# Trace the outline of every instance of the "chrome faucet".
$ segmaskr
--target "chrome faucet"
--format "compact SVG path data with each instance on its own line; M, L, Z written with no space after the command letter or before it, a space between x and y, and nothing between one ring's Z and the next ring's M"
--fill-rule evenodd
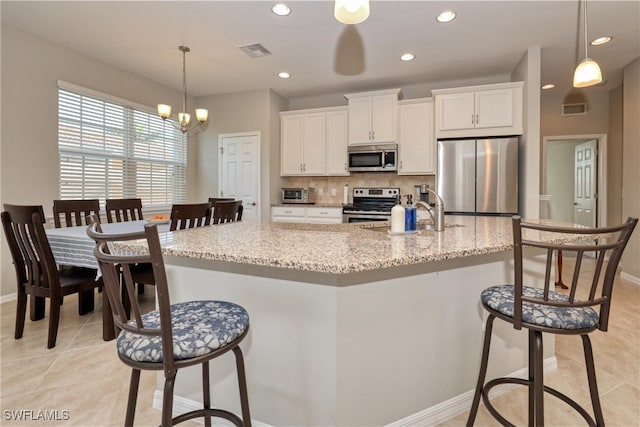
M434 231L444 231L444 203L441 197L435 192L427 187L427 191L435 196L436 202L434 207L432 207L428 204L424 202L420 201L415 202L416 209L422 207L428 211L434 224Z

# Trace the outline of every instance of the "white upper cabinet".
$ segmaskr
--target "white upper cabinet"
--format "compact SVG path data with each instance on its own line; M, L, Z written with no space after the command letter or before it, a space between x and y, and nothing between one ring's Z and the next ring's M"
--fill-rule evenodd
M335 111L330 111L326 113L326 171L327 175L349 175L348 168L347 139L348 111L345 109Z
M281 176L307 175L311 176L338 175L349 175L346 169L347 153L347 143L346 139L347 125L347 112L345 107L317 109L281 112Z
M435 118L436 136L440 138L461 137L475 137L509 135L518 135L523 133L523 82L518 82L510 83L447 89L432 90L435 97Z
M348 144L366 144L389 143L397 142L397 113L398 97L400 89L350 94L345 95L348 101Z
M431 98L406 100L399 102L399 125L398 142L399 160L398 175L431 174L435 174L435 153L436 149L433 124L433 102Z

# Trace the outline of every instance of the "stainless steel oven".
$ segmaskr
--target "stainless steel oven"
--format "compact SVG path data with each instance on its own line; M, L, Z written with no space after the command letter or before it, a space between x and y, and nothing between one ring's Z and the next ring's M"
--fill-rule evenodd
M400 188L353 188L353 204L343 206L343 222L346 223L391 221L391 209L396 203L397 198L400 193Z

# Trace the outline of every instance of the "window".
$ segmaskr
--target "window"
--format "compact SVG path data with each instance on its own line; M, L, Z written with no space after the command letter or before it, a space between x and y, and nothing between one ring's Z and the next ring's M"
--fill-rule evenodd
M99 198L103 203L106 198L141 198L145 207L162 207L186 201L186 137L170 123L164 121L147 107L134 106L130 103L59 82L58 105L59 195L61 199L86 199Z

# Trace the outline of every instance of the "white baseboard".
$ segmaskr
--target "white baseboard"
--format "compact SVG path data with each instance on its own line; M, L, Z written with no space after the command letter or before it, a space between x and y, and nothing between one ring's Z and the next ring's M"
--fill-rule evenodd
M629 281L634 284L639 285L640 285L640 278L624 272L621 272L620 274L620 278Z
M17 293L13 293L1 296L0 297L0 303L10 302L11 301L15 301L17 298Z
M173 405L173 415L174 417L188 412L202 408L202 403L193 400L178 396L174 396ZM157 389L154 393L152 407L161 410L162 408L162 402L163 392ZM212 427L236 427L229 421L222 418L212 418ZM252 425L258 427L272 427L271 425L252 419ZM204 424L204 420L200 418L197 418L192 421Z
M422 427L438 425L470 409L474 394L474 390L470 390L466 392L419 412L387 425L387 427L411 427L418 426ZM557 370L557 358L554 356L544 360L544 372L547 373ZM494 389L490 394L491 398L496 397L518 386L514 384ZM506 376L526 379L528 376L528 368L526 367Z

